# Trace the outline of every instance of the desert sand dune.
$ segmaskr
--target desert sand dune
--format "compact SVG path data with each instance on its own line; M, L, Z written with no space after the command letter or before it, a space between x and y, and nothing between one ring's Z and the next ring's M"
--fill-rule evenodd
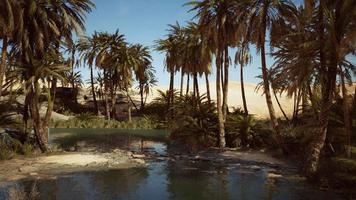
M249 83L245 83L245 87L246 99L248 107L250 113L255 115L261 118L265 118L269 116L266 102L265 98L262 94L262 90L255 92L256 84ZM243 107L241 93L241 86L239 82L230 81L229 84L228 98L228 102L229 108L236 107ZM291 115L293 108L293 100L289 98L284 95L280 96L278 95L279 100L281 104L287 115ZM158 86L153 89L153 94L148 96L147 101L150 102L157 96L157 90L162 90L164 91L168 89L168 86ZM210 82L210 88L211 98L216 101L216 91L215 82ZM276 113L278 116L282 116L282 113L279 108L274 98L273 97L273 102ZM205 84L200 84L199 89L201 94L206 93L206 88ZM176 86L176 89L179 90L179 87ZM186 89L186 86L182 87Z

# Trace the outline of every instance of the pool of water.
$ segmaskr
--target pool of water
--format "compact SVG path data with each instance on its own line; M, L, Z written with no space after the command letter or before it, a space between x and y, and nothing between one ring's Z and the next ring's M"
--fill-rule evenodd
M234 162L226 162L214 163L206 161L198 161L186 159L173 159L157 160L153 159L149 161L149 167L114 170L93 171L79 172L60 175L52 179L29 180L24 180L17 182L7 183L0 187L0 199L17 199L13 197L22 197L29 198L31 195L34 199L47 200L55 199L62 200L88 200L92 199L117 200L122 199L133 200L146 199L159 200L169 199L186 200L233 199L245 200L252 199L276 200L295 199L299 200L338 199L344 198L330 191L322 191L311 185L307 184L301 179L295 176L295 171L290 169L283 169L254 163ZM170 150L164 142L151 140L148 149L153 152L157 152L162 155L170 154ZM277 178L268 176L272 172L283 175ZM143 149L133 148L134 151L146 151L147 149Z

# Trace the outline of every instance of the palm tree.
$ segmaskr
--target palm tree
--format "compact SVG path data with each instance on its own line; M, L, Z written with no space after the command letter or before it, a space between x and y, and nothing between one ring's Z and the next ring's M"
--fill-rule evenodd
M233 7L234 1L226 0L227 1L213 0L203 0L201 1L193 1L187 4L194 7L190 10L195 10L198 12L196 16L200 22L198 22L203 38L203 43L210 46L214 51L216 59L216 80L217 102L217 107L219 122L219 144L221 148L225 147L225 130L224 125L228 109L227 105L228 89L229 52L228 50L230 45L236 42L232 40L236 27L237 20L235 11L231 9ZM221 83L222 84L223 97L221 100Z
M354 52L354 45L356 40L355 31L355 17L356 2L351 0L341 1L341 0L329 2L322 0L320 0L318 7L318 35L319 49L320 71L322 90L321 108L319 117L318 128L315 133L315 137L310 145L310 153L306 160L305 172L310 177L314 175L317 171L320 157L320 152L325 143L329 114L333 99L333 95L335 91L335 86L338 67L345 59L348 54ZM326 30L328 34L325 33Z
M143 110L144 108L147 96L149 93L151 88L155 85L157 81L155 77L155 71L151 63L152 59L148 48L138 44L133 46L134 50L134 52L133 52L139 61L135 67L134 72L135 70L136 80L137 80L139 85L138 86L140 95L141 105L140 109ZM146 98L144 98L144 95L146 95Z
M2 41L1 57L0 64L0 97L2 96L3 84L5 73L7 58L8 57L7 53L10 40L14 36L14 32L17 28L16 23L18 21L21 14L20 6L18 1L14 0L5 0L0 2L0 38Z
M170 83L169 88L170 94L170 98L167 110L169 110L172 105L174 101L174 97L173 93L174 89L174 75L177 70L178 72L180 68L181 69L183 70L182 65L183 60L182 57L184 54L180 51L182 51L184 47L182 41L184 41L184 37L182 29L178 22L174 25L169 25L168 35L165 39L161 39L156 41L156 45L155 47L156 51L163 52L166 54L165 57L165 66L167 70L170 74Z
M249 41L256 44L257 49L260 53L261 58L262 70L263 86L264 92L272 126L276 133L277 134L278 142L281 146L282 141L279 124L275 114L275 112L272 101L270 89L270 83L268 77L268 70L266 62L266 52L265 47L266 41L266 37L270 29L271 22L278 17L280 11L288 9L291 5L290 1L286 0L279 1L263 0L249 0L240 4L239 9L241 13L241 20L247 20L248 27L246 28L247 32L247 37Z
M42 151L49 151L48 142L46 131L52 112L55 94L56 85L56 81L58 77L58 73L51 72L51 66L56 66L65 64L60 59L61 56L59 50L61 40L64 39L64 42L71 40L70 36L72 31L80 32L84 27L84 15L89 12L94 5L90 0L70 1L61 0L54 2L45 2L33 0L19 2L23 11L19 20L17 30L14 34L14 46L16 61L20 66L26 67L24 74L24 80L26 80L25 89L35 134L39 145ZM45 78L51 82L51 89L48 93L48 103L46 115L44 119L39 118L39 104L38 100L39 92L39 80ZM43 69L47 73L40 73Z
M244 79L243 70L244 66L245 66L251 62L252 58L249 53L249 50L247 44L244 44L244 41L240 48L236 53L235 60L235 64L240 64L240 80L242 97L244 112L245 116L248 116L248 110L246 100L245 90L244 85Z
M275 70L279 71L276 79L287 80L284 88L292 93L297 94L301 91L303 97L307 93L311 94L310 83L319 84L321 89L321 98L317 112L318 116L316 128L313 132L314 136L310 144L307 152L304 170L306 174L309 178L313 177L317 171L320 158L320 154L325 142L330 112L334 97L335 92L336 78L339 70L343 76L343 72L344 63L348 54L354 53L354 45L356 38L354 33L355 13L351 10L355 10L356 4L354 1L321 1L306 1L305 8L299 10L294 8L285 16L279 22L283 28L274 27L278 33L276 38L272 36L272 41L278 49L274 55L277 58ZM313 105L313 97L310 98ZM304 91L310 91L305 93L303 94Z
M69 54L70 58L68 59L70 67L71 67L71 77L75 77L76 72L75 71L75 66L79 64L77 62L76 59L76 55L78 46L79 45L75 42L69 44L66 50ZM75 79L71 79L71 83L70 81L73 91L75 88Z
M98 52L95 39L97 36L97 32L95 32L92 38L85 36L79 39L78 45L78 49L80 53L80 60L85 63L87 63L90 69L90 77L91 91L93 98L95 113L99 114L99 109L96 97L95 89L94 84L94 63L97 52Z

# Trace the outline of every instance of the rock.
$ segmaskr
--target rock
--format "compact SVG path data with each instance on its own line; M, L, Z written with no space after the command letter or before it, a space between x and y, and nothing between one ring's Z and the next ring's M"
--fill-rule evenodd
M157 157L156 159L159 161L164 161L168 159L165 157Z
M132 159L133 162L140 164L145 164L146 163L145 160L136 158L137 159Z
M249 169L260 170L261 168L261 167L254 165L253 165L249 167L251 168Z
M30 173L30 176L38 176L38 173L34 172Z
M85 147L86 145L86 141L78 141L76 145L79 147Z
M280 174L273 173L269 172L267 175L268 178L279 178L283 176Z
M121 150L119 149L115 149L114 148L113 153L121 153Z
M77 150L76 149L75 147L71 147L70 146L69 151L73 152Z
M143 154L132 154L132 157L135 158L144 158L147 157Z

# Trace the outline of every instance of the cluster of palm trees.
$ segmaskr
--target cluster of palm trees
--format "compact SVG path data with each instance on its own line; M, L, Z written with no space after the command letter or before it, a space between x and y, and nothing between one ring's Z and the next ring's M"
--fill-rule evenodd
M63 46L69 45L73 42L72 37L74 32L78 34L83 32L84 28L84 19L87 13L91 11L94 5L90 0L70 1L63 0L53 1L31 0L4 0L0 2L0 38L2 41L2 45L0 69L0 95L9 82L23 85L23 89L25 94L25 107L23 115L25 122L30 119L35 133L37 142L42 151L48 151L47 127L51 117L55 95L57 80L61 78L60 73L66 69L67 64L60 51ZM43 89L46 90L48 102L47 110L44 119L40 115L40 102L39 98ZM6 70L6 83L4 77Z
M152 86L156 84L155 72L152 63L152 59L148 47L143 46L140 44L130 44L126 42L125 36L116 31L115 33L100 32L96 32L90 37L82 37L78 42L77 46L80 56L80 60L88 65L90 69L90 79L91 91L93 98L96 113L100 113L96 95L97 93L105 100L105 116L109 119L114 118L116 114L115 105L117 94L117 92L125 92L129 97L129 91L135 78L138 83L138 87L141 99L141 105L140 109L143 109L148 95ZM99 71L95 81L94 73L94 66ZM97 91L95 85L96 81L99 86L99 94Z
M118 91L128 94L133 82L136 78L141 98L141 108L142 110L152 86L156 84L155 72L151 63L152 59L148 48L139 44L131 44L127 43L124 36L117 31L114 33L96 32L90 37L84 35L85 25L85 17L96 6L89 0L77 0L73 1L63 0L5 0L0 2L0 40L2 44L0 67L0 98L4 90L8 92L10 88L19 86L25 97L22 115L25 126L25 133L28 126L32 126L37 144L43 152L49 151L47 130L50 122L55 100L57 84L59 80L63 88L70 84L73 89L82 85L81 72L75 72L75 67L81 64L86 64L90 67L91 75L91 88L95 106L95 111L99 114L99 107L96 99L97 87L102 87L100 95L105 100L105 114L108 119L114 118L116 113L115 106ZM95 86L94 67L100 75L96 78L101 82ZM48 103L44 116L41 107L44 100ZM77 35L78 41L73 41L73 32ZM79 55L80 59L76 59Z
M243 69L250 61L249 49L251 45L255 46L261 58L261 74L263 90L269 112L270 120L275 133L276 141L287 154L288 150L283 144L283 131L276 116L270 93L287 92L289 96L295 96L295 116L300 109L300 101L302 110L309 106L315 111L317 125L313 133L314 137L307 152L305 173L312 176L317 171L321 149L323 148L325 141L330 112L330 108L338 93L337 84L342 85L342 92L344 101L345 127L350 135L349 103L347 101L347 92L345 84L352 82L352 73L355 73L355 66L347 60L348 56L355 55L356 43L355 27L356 19L356 2L352 0L306 0L301 6L296 6L292 1L286 0L275 1L269 0L198 0L185 4L192 7L191 11L196 12L195 23L189 22L187 26L182 28L178 25L171 25L166 39L157 41L157 50L166 52L166 58L165 62L167 69L171 74L170 93L173 94L173 79L176 72L180 71L182 75L186 74L194 77L198 74L210 74L212 59L215 58L216 76L217 108L219 123L219 141L220 147L225 147L225 123L228 110L227 106L229 71L231 64L229 50L233 48L236 50L235 63L241 66L241 80L243 84ZM268 68L266 61L266 56L269 52L276 62ZM248 115L244 90L242 83L244 111L246 116ZM265 49L267 45L271 47L271 52ZM320 91L321 95L315 95Z

